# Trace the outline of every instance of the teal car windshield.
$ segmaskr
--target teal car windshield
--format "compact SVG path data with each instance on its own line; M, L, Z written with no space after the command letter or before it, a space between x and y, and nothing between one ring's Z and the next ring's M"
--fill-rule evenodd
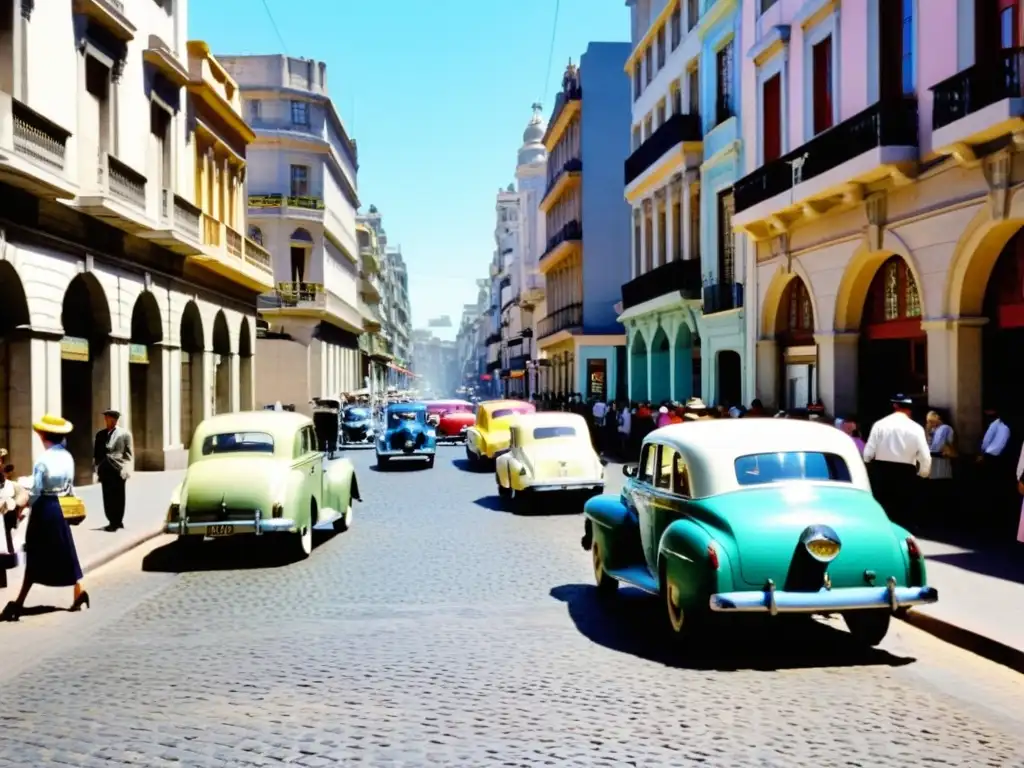
M797 480L846 482L852 482L849 469L844 460L836 454L815 452L781 452L756 454L741 456L735 460L735 470L737 481L740 485L755 485Z
M538 427L533 430L533 439L538 440L563 437L571 437L576 435L576 429L570 426L553 426L549 427Z
M219 434L210 435L205 438L202 445L202 455L233 453L274 453L274 443L273 438L270 434L258 432L231 432Z

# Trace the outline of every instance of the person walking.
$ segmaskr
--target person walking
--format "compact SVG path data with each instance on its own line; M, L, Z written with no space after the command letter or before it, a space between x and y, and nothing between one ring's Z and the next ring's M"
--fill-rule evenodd
M65 447L65 438L73 429L72 423L59 416L47 414L31 425L43 444L45 450L33 467L32 484L28 500L31 508L25 535L25 548L26 560L22 586L16 599L8 604L0 615L0 621L19 621L25 600L32 586L36 584L52 587L74 586L73 602L69 610L75 612L90 606L90 599L82 584L82 572L73 537L60 503L60 497L74 495L73 483L75 475L74 459Z
M881 419L873 425L863 452L864 463L871 465L875 497L891 519L895 519L897 515L912 514L914 501L918 496L914 482L916 476L927 478L930 473L932 461L930 448L924 428L911 419L912 399L900 394L891 399L893 413Z
M107 531L113 532L125 527L123 521L125 512L126 496L125 486L129 475L129 468L133 459L132 440L130 433L119 426L120 412L115 409L109 409L103 413L105 427L96 434L94 444L94 466L101 485L104 509L108 522Z

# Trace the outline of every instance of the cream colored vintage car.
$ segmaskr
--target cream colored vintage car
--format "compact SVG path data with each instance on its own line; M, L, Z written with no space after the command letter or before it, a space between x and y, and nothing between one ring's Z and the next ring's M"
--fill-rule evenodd
M496 478L499 495L518 511L531 501L539 501L536 495L573 493L582 496L580 510L585 499L604 491L604 463L593 449L587 423L583 417L575 414L556 412L543 412L515 416L510 423L510 443L508 451L496 459Z

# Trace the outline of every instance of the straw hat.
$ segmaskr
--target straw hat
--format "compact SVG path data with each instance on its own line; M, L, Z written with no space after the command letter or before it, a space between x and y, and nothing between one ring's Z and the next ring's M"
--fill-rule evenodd
M707 406L700 397L693 397L688 400L685 407L690 409L699 410L706 410Z
M33 429L40 432L55 434L69 434L73 429L73 424L69 421L59 416L51 414L46 414L39 419L32 423Z

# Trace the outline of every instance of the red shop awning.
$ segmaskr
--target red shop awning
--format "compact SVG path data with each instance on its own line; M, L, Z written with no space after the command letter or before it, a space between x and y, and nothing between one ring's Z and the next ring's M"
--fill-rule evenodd
M416 376L412 372L397 365L393 363L388 363L388 367L402 374L409 376Z

